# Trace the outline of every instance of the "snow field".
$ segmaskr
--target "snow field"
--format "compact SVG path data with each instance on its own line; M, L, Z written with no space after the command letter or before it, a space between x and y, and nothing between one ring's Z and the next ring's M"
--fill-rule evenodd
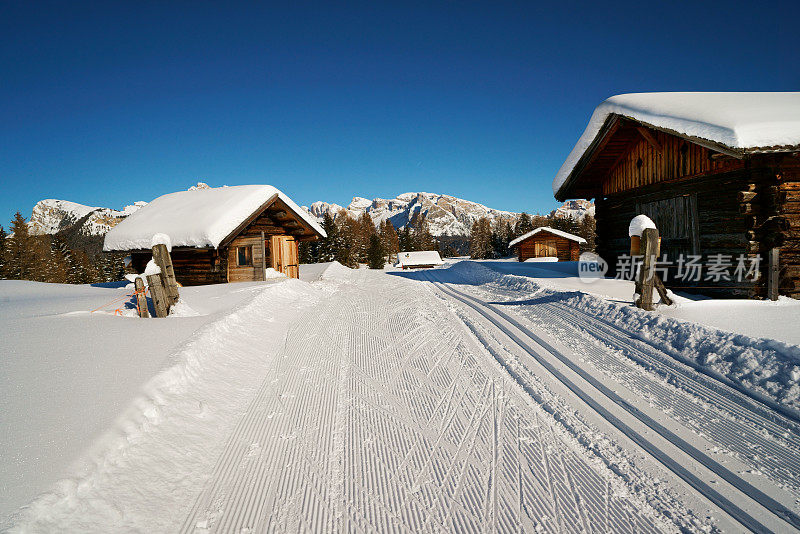
M113 531L175 531L184 517L180 510L187 510L205 481L225 443L225 438L251 399L269 369L270 361L280 350L288 327L304 307L314 305L318 294L306 283L295 280L249 288L243 284L235 290L250 293L252 297L215 321L201 328L193 338L178 348L172 357L174 364L158 374L145 385L143 395L136 398L111 431L100 439L71 471L71 475L16 514L10 532L51 531L108 532ZM113 318L118 321L139 321L125 318Z

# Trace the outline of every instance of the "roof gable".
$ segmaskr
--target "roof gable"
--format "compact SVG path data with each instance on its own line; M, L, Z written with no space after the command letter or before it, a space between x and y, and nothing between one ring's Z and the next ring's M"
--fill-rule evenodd
M174 247L217 248L226 243L273 203L279 201L305 226L318 235L324 237L325 233L314 218L278 189L268 185L244 185L177 192L161 196L128 217L106 234L103 250L144 250L150 248L152 236L157 233L168 234Z
M570 195L569 186L594 154L603 148L603 144L622 117L641 125L682 137L702 146L738 157L757 152L792 151L800 149L800 92L781 93L643 93L619 95L608 99L596 108L584 132L558 172L553 182L553 192L557 199L563 200Z
M521 242L526 240L541 232L549 233L581 244L586 243L585 239L579 236L573 234L549 227L539 227L530 232L522 235L509 242L509 247L513 247Z

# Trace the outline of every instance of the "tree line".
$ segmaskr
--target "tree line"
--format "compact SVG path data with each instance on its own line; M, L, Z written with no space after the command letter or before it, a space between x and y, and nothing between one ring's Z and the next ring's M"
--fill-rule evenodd
M314 263L334 261L355 269L361 264L366 264L371 268L382 269L385 264L393 262L399 251L430 250L438 250L439 244L430 231L424 216L418 213L413 215L409 223L398 231L388 219L376 225L369 213L364 212L357 218L352 217L349 213L343 210L334 217L328 213L324 214L322 226L328 236L316 241L300 243L300 263Z
M43 282L81 284L119 281L124 278L125 270L122 254L92 253L80 248L68 246L71 239L67 235L54 234L35 235L30 233L27 221L18 211L10 224L8 233L0 224L0 279L27 280Z
M512 240L537 228L547 226L574 234L586 239L587 243L581 245L581 251L592 251L595 247L595 220L591 215L586 215L579 221L573 218L547 217L539 215L530 216L524 211L513 225L507 220L498 220L493 223L486 218L481 218L475 221L471 228L469 244L469 256L474 259L487 259L508 257L514 253L509 248L509 244Z

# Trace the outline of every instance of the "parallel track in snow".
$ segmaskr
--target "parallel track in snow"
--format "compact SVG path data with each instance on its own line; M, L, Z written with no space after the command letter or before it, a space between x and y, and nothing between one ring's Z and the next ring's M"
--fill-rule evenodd
M627 483L554 421L550 413L534 403L468 333L441 300L402 278L358 271L350 275L352 282L334 292L292 327L262 387L241 419L183 524L182 532L262 532L266 531L387 532L606 532L654 533L675 530L674 524L699 524L663 516L645 500L628 491ZM670 510L679 516L682 509L669 502Z
M448 298L457 300L476 312L493 326L501 331L535 361L588 406L654 458L729 516L750 530L756 532L769 532L775 530L800 530L800 517L791 509L738 475L670 429L662 422L649 415L588 373L568 354L530 331L509 315L481 300L434 279L436 273L428 273L429 279L438 290ZM698 474L708 470L728 484L716 484L713 488L707 478ZM657 440L640 428L642 424L657 434ZM671 451L666 451L663 442L671 443ZM616 408L598 400L603 398L611 402Z

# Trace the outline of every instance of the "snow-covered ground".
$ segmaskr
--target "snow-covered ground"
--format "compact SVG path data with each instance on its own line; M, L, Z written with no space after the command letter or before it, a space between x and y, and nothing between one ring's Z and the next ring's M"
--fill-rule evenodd
M531 531L684 531L795 530L800 528L800 431L796 335L775 323L799 312L795 303L724 303L679 299L677 306L650 314L629 307L633 288L626 282L600 281L588 286L573 275L574 264L448 261L442 268L417 271L347 269L335 263L301 267L301 279L182 288L182 316L149 320L86 312L124 293L125 289L0 281L0 429L0 526L16 531L125 531L254 532L278 530ZM711 325L704 316L713 306L727 308ZM754 319L741 321L740 310L752 310ZM762 310L775 316L758 325Z

